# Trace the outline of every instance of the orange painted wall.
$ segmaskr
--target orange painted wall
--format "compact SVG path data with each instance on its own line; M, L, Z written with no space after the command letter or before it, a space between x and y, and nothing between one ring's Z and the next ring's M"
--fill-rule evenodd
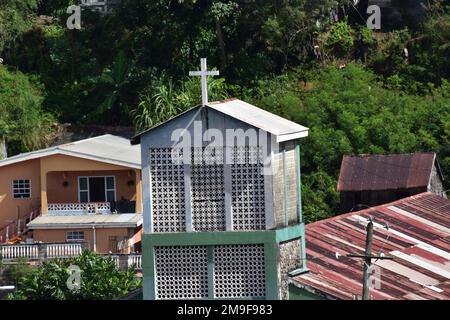
M30 160L8 166L0 167L0 229L10 223L8 220L13 220L17 218L17 213L19 210L20 218L28 214L34 209L39 208L40 204L40 162L39 158L34 160ZM31 199L14 199L12 196L12 182L16 179L31 179Z
M119 201L123 197L127 200L132 201L136 201L136 181L135 172L132 170L112 170L108 171L77 171L71 172L67 171L61 172L49 172L47 175L47 199L48 203L65 203L78 202L78 176L115 176L116 182L116 200ZM128 185L128 180L133 180L135 184L128 186ZM68 186L64 188L63 184L64 180L68 182Z
M20 217L26 216L34 209L42 208L46 207L48 202L78 202L78 185L77 178L79 175L88 176L97 176L112 175L116 176L116 197L118 201L123 197L128 200L137 202L136 209L138 213L142 213L141 180L140 170L138 170L106 163L69 156L61 155L54 155L37 159L25 161L5 166L0 168L0 229L1 229L16 219L19 211ZM31 199L12 199L12 181L15 179L30 179L32 188ZM65 172L69 183L68 188L63 187L63 172ZM132 179L135 183L129 187L127 182Z
M33 241L51 242L55 242L62 243L66 242L66 236L67 232L72 231L85 231L85 239L89 244L91 250L93 250L93 232L92 228L86 228L84 229L62 229L52 230L54 229L34 230L33 233ZM125 236L130 238L134 236L136 239L135 229L131 228L96 228L96 247L98 253L109 253L110 249L109 244L109 237L116 236L120 237Z

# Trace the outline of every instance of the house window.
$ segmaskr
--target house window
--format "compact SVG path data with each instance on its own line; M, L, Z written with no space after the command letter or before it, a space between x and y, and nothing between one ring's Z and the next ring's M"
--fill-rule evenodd
M20 179L18 180L13 180L13 187L12 185L13 191L13 198L18 199L27 199L31 198L31 180L27 179Z
M84 231L69 231L71 232L67 232L66 237L67 242L75 242L84 241L85 239L84 235Z
M116 202L116 182L114 176L94 176L92 177L78 177L78 186L79 202L83 203L86 202Z

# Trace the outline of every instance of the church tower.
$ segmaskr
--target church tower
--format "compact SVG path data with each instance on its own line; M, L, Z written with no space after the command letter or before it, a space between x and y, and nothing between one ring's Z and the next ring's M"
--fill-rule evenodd
M202 71L190 74L202 76L203 90L203 103L135 137L132 143L141 145L143 185L144 225L143 243L144 299L288 299L288 277L306 271L305 240L305 229L302 217L300 172L300 139L308 135L308 128L302 126L236 99L208 103L206 88L206 75L217 75L206 70L206 61L202 61Z

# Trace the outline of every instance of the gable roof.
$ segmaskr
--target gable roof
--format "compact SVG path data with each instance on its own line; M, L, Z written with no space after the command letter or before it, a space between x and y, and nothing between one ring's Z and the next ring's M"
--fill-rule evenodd
M108 134L57 146L30 152L17 155L0 160L0 167L20 162L39 158L54 155L66 155L81 158L122 166L138 169L142 168L141 167L140 147L136 146L132 146L128 139Z
M442 173L436 159L436 154L432 152L428 153L397 154L383 155L362 155L352 156L344 155L341 166L337 189L339 191L363 191L386 190L404 189L428 186L431 177L433 166L435 163L441 179L443 180Z
M379 260L374 263L376 266L375 273L381 275L379 289L371 289L370 294L375 299L450 299L450 200L438 196L427 192L390 203L357 212L353 212L306 225L307 266L310 271L295 277L291 280L292 284L308 291L334 299L353 299L355 294L361 299L362 287L362 260L346 257L349 253L364 255L366 233L367 217L374 217L374 234L371 253L378 255L382 252L388 256L392 256L395 260Z
M241 121L250 125L268 132L276 136L277 142L292 140L308 136L308 128L252 105L238 99L234 98L222 101L211 102L205 107L210 108L231 117ZM202 106L197 106L187 111L180 114L175 117L153 127L135 136L132 140L132 144L139 144L141 136L162 125L177 118L186 113L193 110L202 108Z

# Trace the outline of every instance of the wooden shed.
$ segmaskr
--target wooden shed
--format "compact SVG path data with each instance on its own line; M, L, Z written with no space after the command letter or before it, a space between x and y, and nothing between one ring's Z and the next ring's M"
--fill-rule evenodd
M344 155L341 166L337 189L340 193L340 212L343 213L367 207L384 204L390 202L410 196L429 191L437 195L445 197L443 183L444 178L434 151L429 153L396 154L382 155L355 155L357 156Z

